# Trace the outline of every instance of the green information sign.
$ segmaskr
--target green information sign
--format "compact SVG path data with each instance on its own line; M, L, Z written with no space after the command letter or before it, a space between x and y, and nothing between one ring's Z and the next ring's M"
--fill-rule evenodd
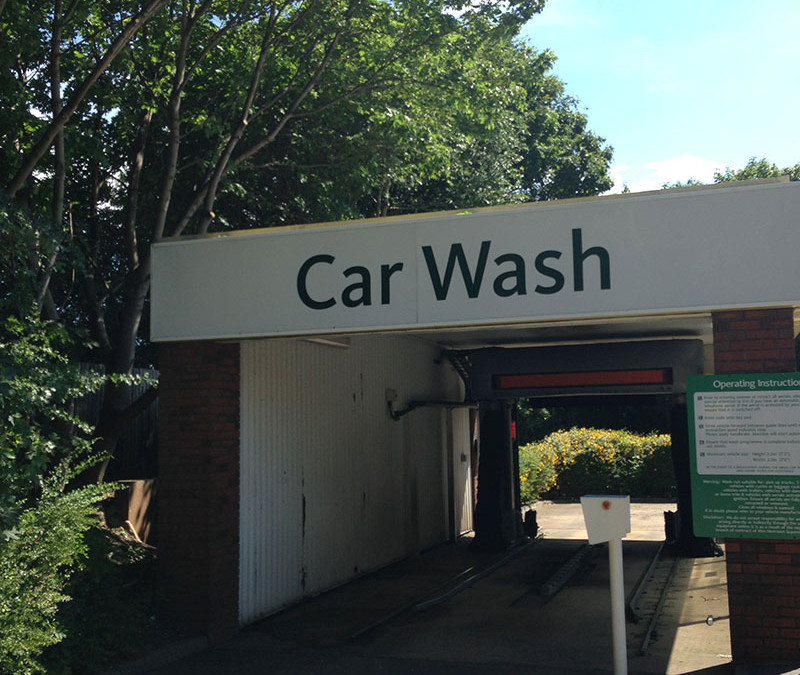
M800 539L800 373L692 376L687 379L693 521L696 535L729 538L780 539Z

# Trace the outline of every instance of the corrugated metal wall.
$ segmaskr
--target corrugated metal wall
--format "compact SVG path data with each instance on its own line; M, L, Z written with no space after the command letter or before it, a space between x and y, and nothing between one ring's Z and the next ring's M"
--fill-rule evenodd
M455 522L455 533L460 535L472 530L473 526L472 515L472 475L470 462L472 433L470 426L470 413L468 409L460 408L448 412L452 417L452 453L454 470L453 471L453 494Z
M461 400L461 382L449 364L440 362L439 349L414 339L390 336L352 337L349 349L337 348L300 340L278 339L246 342L242 345L241 396L240 622L247 623L293 602L446 539L448 530L447 453L457 451L443 442L443 410L422 407L394 422L387 412L386 389L397 391L397 409L414 400Z

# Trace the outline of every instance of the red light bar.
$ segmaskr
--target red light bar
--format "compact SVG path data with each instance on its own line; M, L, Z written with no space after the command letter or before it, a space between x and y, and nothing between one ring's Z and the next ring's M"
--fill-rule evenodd
M555 373L498 375L494 379L494 389L509 389L566 388L577 387L639 385L666 385L672 383L672 368L661 368L659 369L649 369L610 371L567 372Z

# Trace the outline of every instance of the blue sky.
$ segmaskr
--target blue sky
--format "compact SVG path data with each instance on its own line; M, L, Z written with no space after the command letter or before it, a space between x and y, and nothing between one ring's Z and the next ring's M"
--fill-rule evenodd
M695 179L712 183L714 170L742 168L751 156L763 157L783 168L800 162L800 0L548 0L543 12L528 23L522 37L537 50L551 49L557 57L554 73L565 83L567 92L578 99L580 109L587 114L590 129L614 147L613 172L616 193L626 184L633 191L661 188L662 183Z

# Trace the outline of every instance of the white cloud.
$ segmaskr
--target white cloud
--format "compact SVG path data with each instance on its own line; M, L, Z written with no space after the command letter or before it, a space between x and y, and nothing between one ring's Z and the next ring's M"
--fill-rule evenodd
M705 183L712 183L715 172L725 170L721 163L684 153L679 156L660 161L650 162L640 166L612 165L609 171L615 184L610 193L618 193L622 191L625 185L633 192L637 192L661 189L665 183L686 182L691 179Z

